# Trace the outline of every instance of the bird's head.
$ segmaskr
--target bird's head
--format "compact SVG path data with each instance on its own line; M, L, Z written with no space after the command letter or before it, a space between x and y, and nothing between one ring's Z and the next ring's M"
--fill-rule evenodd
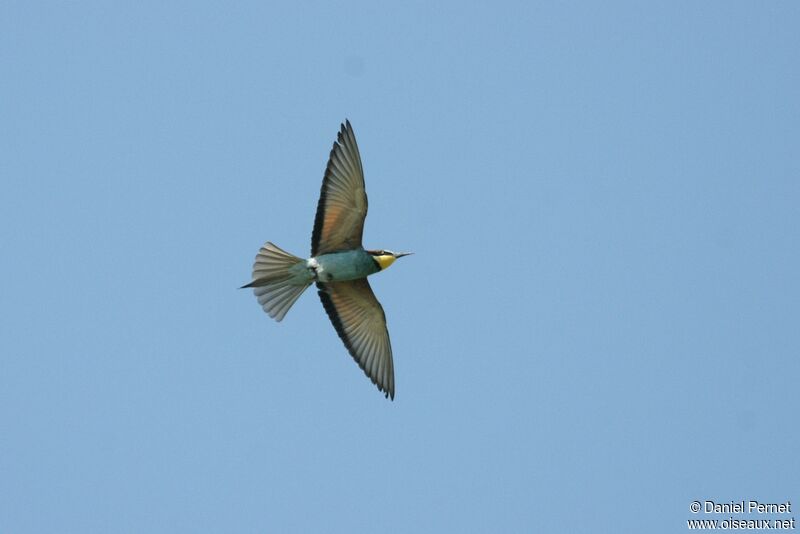
M414 253L398 253L387 250L368 250L367 252L371 255L379 266L381 270L385 270L398 258L409 255Z

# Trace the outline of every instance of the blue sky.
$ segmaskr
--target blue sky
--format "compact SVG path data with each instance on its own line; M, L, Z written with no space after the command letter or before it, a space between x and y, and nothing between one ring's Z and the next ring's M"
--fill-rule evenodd
M800 502L800 433L798 429L800 190L800 8L796 2L432 3L144 3L6 2L0 9L0 275L0 530L17 533L196 532L682 532L692 500ZM322 171L340 122L351 119L361 148L370 203L364 246L417 252L370 280L386 311L395 355L397 398L389 403L366 379L343 348L312 290L303 296L280 325L272 321L244 289L256 251L267 239L298 255L307 255Z

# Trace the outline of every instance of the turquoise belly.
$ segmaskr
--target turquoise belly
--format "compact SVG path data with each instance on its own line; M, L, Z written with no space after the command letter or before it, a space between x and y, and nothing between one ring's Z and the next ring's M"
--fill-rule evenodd
M379 271L380 269L378 265L371 255L361 248L355 250L325 254L315 258L318 265L316 279L321 282L330 282L352 280L366 277Z

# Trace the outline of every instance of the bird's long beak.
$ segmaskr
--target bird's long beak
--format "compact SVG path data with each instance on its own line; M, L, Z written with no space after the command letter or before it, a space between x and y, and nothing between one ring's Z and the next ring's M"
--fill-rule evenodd
M405 256L412 255L415 253L411 252L407 252L403 253L395 253L395 258L399 258Z

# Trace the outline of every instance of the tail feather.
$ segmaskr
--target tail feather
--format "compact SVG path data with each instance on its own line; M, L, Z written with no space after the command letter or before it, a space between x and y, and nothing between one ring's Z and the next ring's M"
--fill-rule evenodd
M272 243L268 242L260 249L253 267L253 281L242 288L250 287L254 288L254 293L265 312L277 321L281 321L294 303L311 283L312 277L306 275L305 269L301 267L303 260L281 249Z

